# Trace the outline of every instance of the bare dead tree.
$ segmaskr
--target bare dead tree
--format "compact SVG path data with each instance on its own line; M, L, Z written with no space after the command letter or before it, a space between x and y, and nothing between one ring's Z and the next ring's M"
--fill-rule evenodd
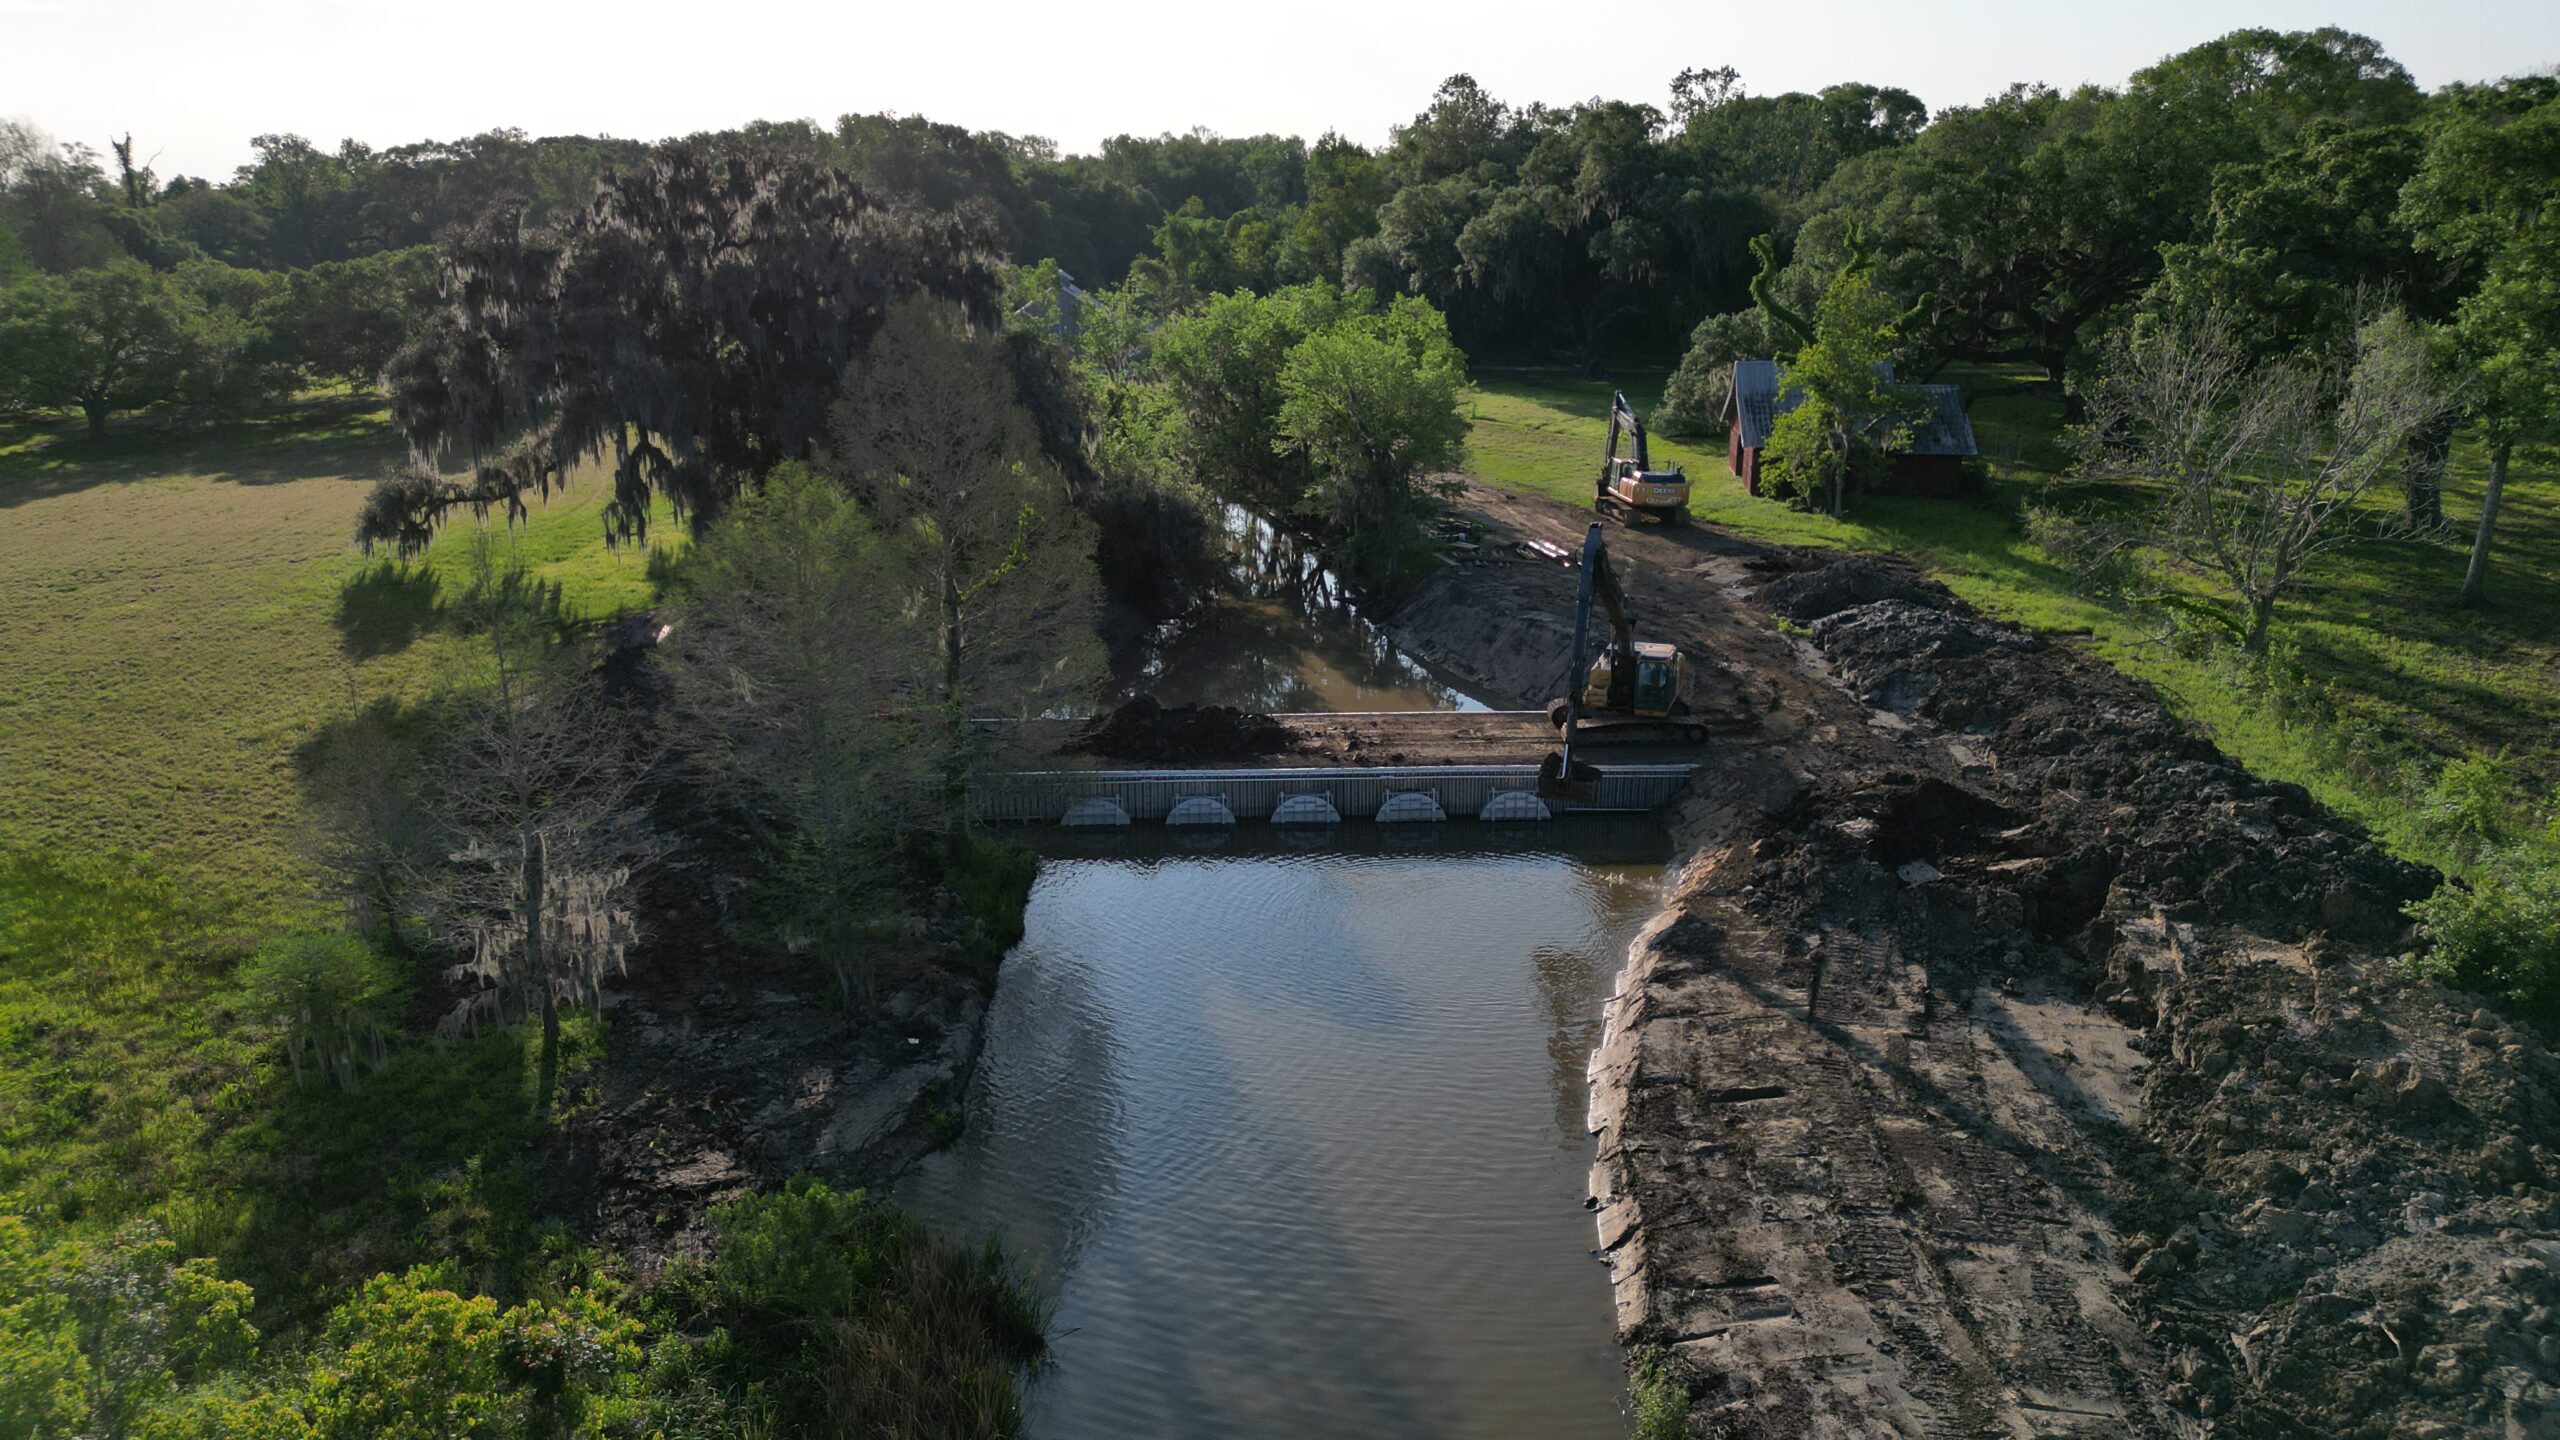
M436 757L437 796L447 838L447 864L427 895L433 935L461 956L447 978L469 989L444 1022L447 1031L539 1019L542 1033L535 1107L548 1114L556 1082L561 1011L596 1004L606 978L624 972L628 950L639 940L635 875L663 850L640 804L640 768L627 757L622 737L600 717L590 688L553 671L516 675L454 728Z
M641 806L645 766L635 755L633 739L604 707L593 681L553 647L546 632L555 596L531 580L524 565L484 542L474 553L477 619L493 659L492 689L451 727L432 758L433 792L447 862L423 897L432 936L461 957L446 976L469 989L443 1023L448 1033L492 1021L512 1023L538 1019L542 1029L536 1108L547 1115L556 1085L561 1011L597 1002L605 978L621 973L640 932L636 908L636 874L665 850Z
M2320 557L2355 538L2350 515L2375 486L2399 480L2410 439L2443 414L2455 399L2431 369L2422 331L2397 310L2368 310L2344 353L2254 362L2232 315L2161 319L2112 347L2088 395L2090 417L2079 474L2155 484L2163 489L2162 505L2138 534L2175 564L2226 586L2244 617L2235 628L2247 652L2262 654L2278 601L2299 587Z

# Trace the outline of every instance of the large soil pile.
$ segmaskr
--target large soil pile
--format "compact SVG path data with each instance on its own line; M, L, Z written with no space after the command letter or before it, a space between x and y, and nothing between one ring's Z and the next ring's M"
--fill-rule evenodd
M1763 592L1787 611L1809 597L1881 596L1826 611L1811 640L1848 692L1954 762L1951 772L1821 775L1752 842L1758 860L1729 877L1771 933L1813 938L1805 977L1822 1013L1854 1014L1862 998L1822 987L1863 982L1879 953L1921 962L1929 991L1957 1002L1976 983L2047 1000L2086 995L2129 1026L2140 1101L2087 1148L2048 1131L2032 1163L2102 1192L2150 1352L2165 1364L2169 1408L2222 1434L2281 1436L2560 1436L2560 1062L2476 1000L2399 979L2390 956L2412 942L2403 907L2438 883L2435 873L2394 859L2294 786L2257 780L2163 708L2151 690L2087 656L1857 574L1830 585L1791 575ZM2060 1074L2020 1073L2047 1088L2105 1090L2099 1065L2075 1075L2068 1047ZM2125 1406L2127 1429L2180 1422Z
M1816 554L1803 557L1809 567L1784 574L1764 587L1758 598L1770 609L1800 623L1818 620L1852 607L1889 599L1936 604L1946 599L1946 592L1903 563L1866 555L1837 559Z
M1217 705L1162 706L1152 696L1140 695L1115 708L1072 746L1075 751L1120 760L1163 763L1265 757L1288 752L1295 743L1291 732L1271 716Z
M1672 902L1635 951L1594 1064L1598 1231L1629 1340L1660 1347L1692 1389L1692 1433L1724 1440L1869 1436L2560 1437L2560 1066L2548 1043L2470 997L2407 978L2396 957L2417 944L2403 907L2436 883L2291 786L2258 780L2164 708L2156 694L2071 643L1984 621L1905 565L1770 549L1695 527L1610 538L1646 634L1681 646L1703 700L1747 708L1759 723L1716 730L1671 824L1688 857ZM1392 619L1399 645L1533 702L1558 649L1531 621L1571 613L1574 575L1549 566L1452 565ZM1569 544L1587 521L1579 512L1477 488L1466 499L1489 532Z

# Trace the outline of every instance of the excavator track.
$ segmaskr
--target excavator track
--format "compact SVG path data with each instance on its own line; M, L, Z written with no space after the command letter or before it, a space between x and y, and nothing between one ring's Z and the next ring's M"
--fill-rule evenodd
M1576 744L1618 745L1698 743L1708 738L1708 726L1702 718L1684 714L1658 718L1585 712L1575 727ZM1567 723L1568 701L1560 698L1549 702L1547 716L1560 733Z
M1603 495L1595 500L1595 509L1598 513L1632 526L1656 526L1671 527L1687 524L1690 515L1685 507L1666 510L1630 505L1612 496Z

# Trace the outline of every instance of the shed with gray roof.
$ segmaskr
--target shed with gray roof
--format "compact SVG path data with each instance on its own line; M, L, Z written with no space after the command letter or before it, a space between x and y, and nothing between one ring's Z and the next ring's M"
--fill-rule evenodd
M1968 489L1977 448L1960 387L1950 384L1912 384L1898 387L1920 405L1909 443L1889 456L1883 474L1866 476L1862 488L1875 493L1951 496ZM1734 363L1727 411L1729 426L1729 466L1753 495L1759 494L1759 460L1777 419L1803 402L1800 390L1782 389L1781 371L1775 360L1744 360Z

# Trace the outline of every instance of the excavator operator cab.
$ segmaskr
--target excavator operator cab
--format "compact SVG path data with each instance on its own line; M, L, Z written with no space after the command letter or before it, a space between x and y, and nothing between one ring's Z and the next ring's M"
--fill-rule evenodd
M1582 701L1584 709L1597 712L1618 711L1646 719L1658 719L1672 716L1685 695L1685 661L1675 646L1657 642L1639 642L1634 645L1634 671L1623 694L1612 696L1619 683L1611 655L1606 649L1593 661Z

